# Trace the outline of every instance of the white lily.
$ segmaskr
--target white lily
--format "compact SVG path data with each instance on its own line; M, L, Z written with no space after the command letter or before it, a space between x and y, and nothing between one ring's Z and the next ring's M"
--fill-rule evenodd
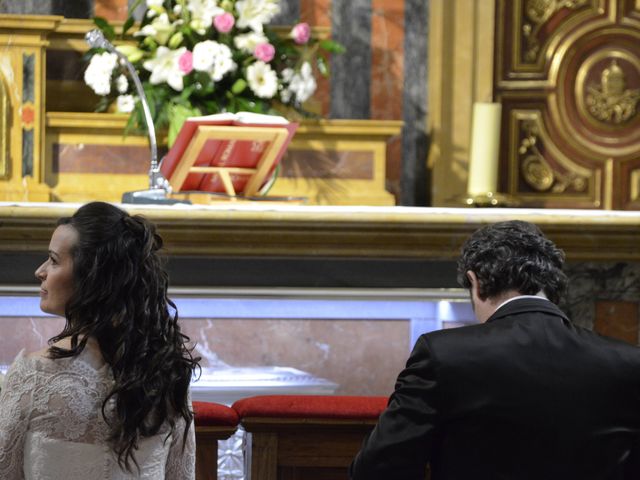
M155 18L152 22L146 25L140 30L133 35L136 36L152 37L159 45L165 45L175 30L175 24L171 23L167 14L163 13Z
M187 49L183 47L177 50L171 50L166 47L160 46L156 51L155 58L145 61L142 67L151 72L150 83L155 85L165 82L171 86L175 91L182 91L184 87L183 78L183 73L179 67L179 58Z
M294 74L291 78L288 89L295 94L297 101L304 102L310 98L317 88L317 84L313 74L311 66L308 62L304 62L299 73Z
M223 8L219 7L216 0L192 0L188 3L187 8L191 14L190 26L199 34L204 34L207 28L211 27L214 17L225 12Z
M238 28L249 28L255 32L259 33L263 32L263 25L270 22L272 18L280 12L279 0L241 0L236 3L236 10L238 14L238 19L237 24Z
M242 50L247 53L253 53L257 45L269 42L268 38L262 33L249 32L249 33L239 35L234 38L234 44L238 49Z

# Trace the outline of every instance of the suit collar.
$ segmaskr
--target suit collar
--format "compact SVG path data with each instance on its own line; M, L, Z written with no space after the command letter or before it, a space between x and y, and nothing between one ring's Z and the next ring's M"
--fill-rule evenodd
M568 317L553 303L545 298L540 297L536 298L526 297L524 298L519 298L502 305L495 311L487 321L487 323L509 316L527 312L540 312L561 317L564 321L569 321Z

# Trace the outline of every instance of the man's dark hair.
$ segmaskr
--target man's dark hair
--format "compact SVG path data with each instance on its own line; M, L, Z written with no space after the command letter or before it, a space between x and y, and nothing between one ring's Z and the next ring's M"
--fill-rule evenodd
M515 290L524 295L535 295L542 290L549 300L557 304L567 285L567 278L562 269L564 261L564 253L545 237L538 227L530 223L521 221L505 221L484 227L473 233L463 246L457 267L458 283L469 290L471 284L465 273L470 270L475 273L479 283L479 295L481 299L497 296L509 290Z

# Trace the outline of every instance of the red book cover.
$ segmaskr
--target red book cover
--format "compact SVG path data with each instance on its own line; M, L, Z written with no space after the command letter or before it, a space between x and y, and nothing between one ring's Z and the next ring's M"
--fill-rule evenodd
M173 145L163 160L160 168L162 173L172 184L174 191L186 191L193 190L213 192L226 192L223 183L218 173L189 173L182 185L176 185L171 182L171 177L185 152L199 125L228 125L271 127L285 127L288 132L287 139L278 153L270 173L274 170L284 153L299 124L289 122L283 117L245 112L240 112L236 114L227 113L198 117L192 117L186 120ZM260 160L268 145L266 141L234 140L230 141L208 140L199 153L194 166L237 167L254 168ZM251 176L250 174L231 173L230 177L235 191L241 194Z
M213 115L187 118L178 134L174 143L162 160L160 170L164 177L171 183L171 178L177 166L197 129L201 125L232 125L236 115L227 113ZM215 141L206 142L205 146L198 156L194 166L210 166L212 159L216 156L221 142ZM186 178L182 185L172 185L173 191L179 191L198 190L204 174L200 173L190 173Z
M252 141L239 140L228 142L224 149L219 151L219 155L211 164L212 166L229 167L239 167L252 168L256 166L268 146L268 142L262 141ZM288 134L287 139L278 153L275 161L269 173L265 178L265 183L270 177L283 155L297 128L298 124L289 122L282 117L240 112L232 123L234 125L252 127L256 126L265 127L287 127ZM219 174L204 174L198 190L210 192L226 192ZM235 191L239 193L244 191L245 187L251 176L250 174L231 173L230 177Z

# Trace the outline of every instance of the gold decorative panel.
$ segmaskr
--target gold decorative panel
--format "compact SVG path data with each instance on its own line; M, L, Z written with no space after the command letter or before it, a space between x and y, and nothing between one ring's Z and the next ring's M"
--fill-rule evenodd
M500 181L504 191L523 200L525 204L558 207L632 209L638 208L632 172L640 156L640 12L637 1L609 0L498 0L497 5L495 75L495 97L503 103L503 131Z
M11 108L11 102L5 81L5 77L0 71L0 179L4 179L8 178L10 169L9 144L10 114Z

